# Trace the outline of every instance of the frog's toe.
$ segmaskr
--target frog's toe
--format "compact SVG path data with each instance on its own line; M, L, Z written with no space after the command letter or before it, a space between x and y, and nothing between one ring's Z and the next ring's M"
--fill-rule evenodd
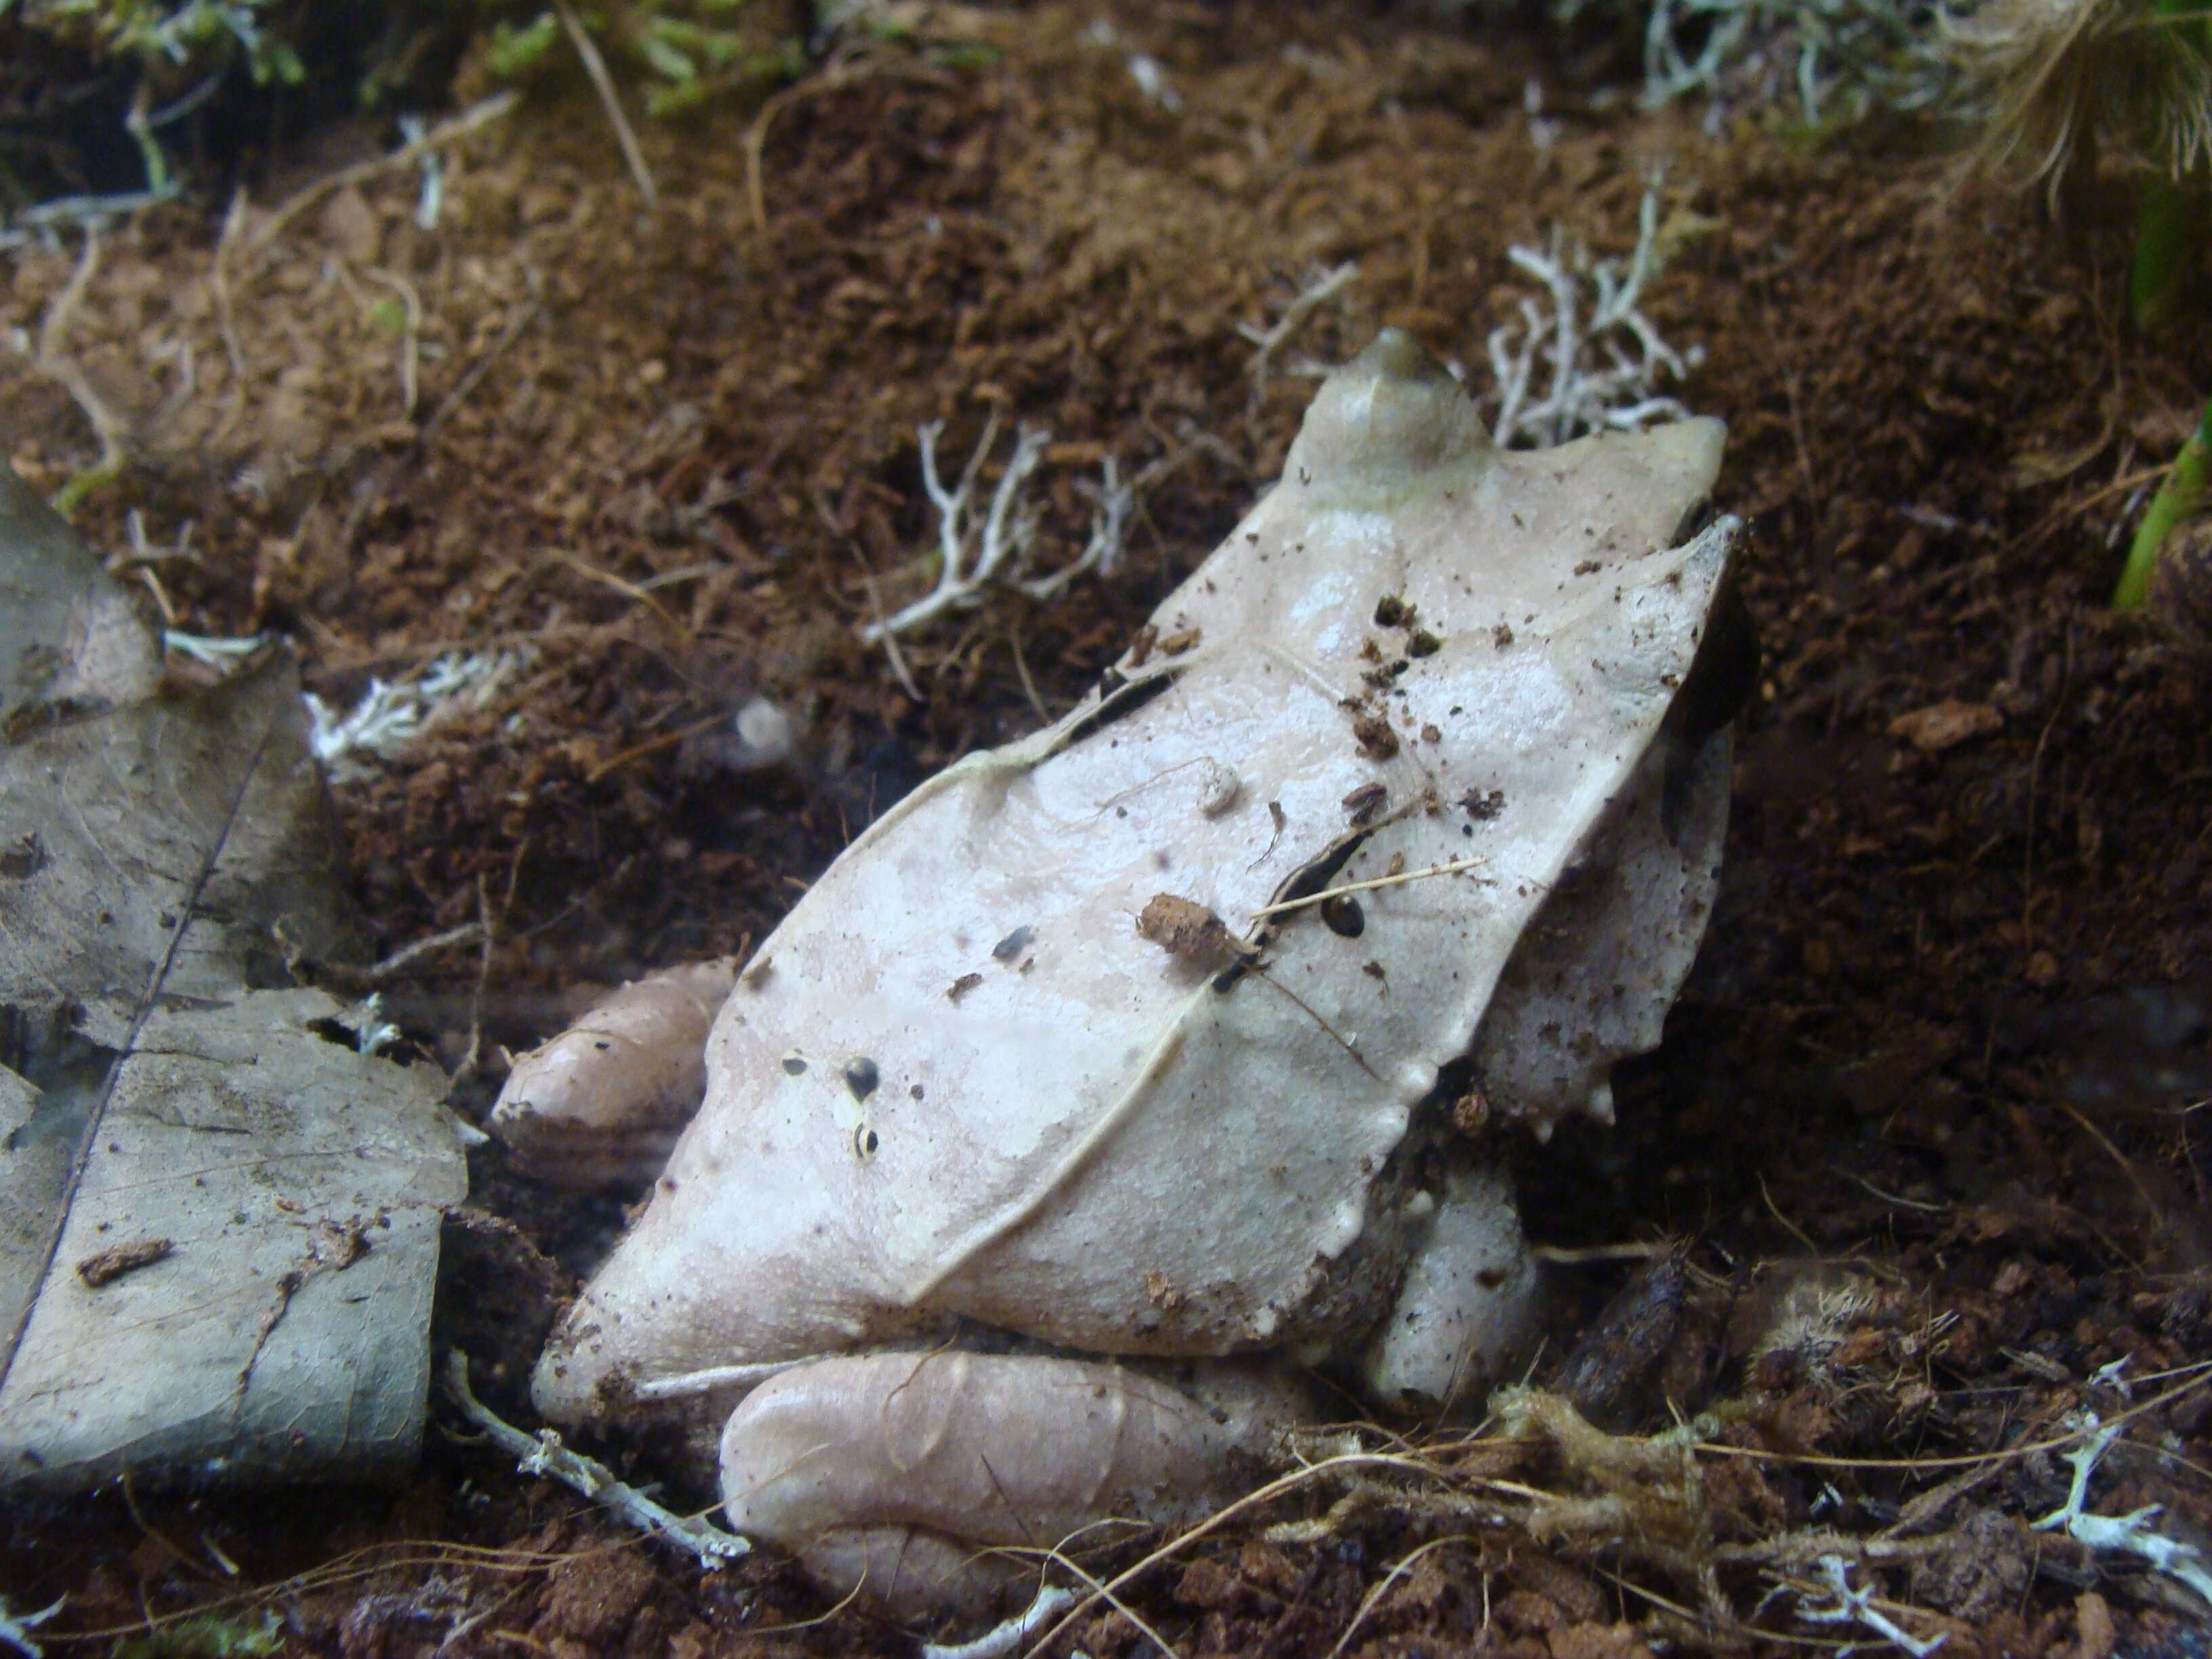
M833 1595L854 1592L896 1616L940 1610L987 1612L1007 1588L1036 1583L1048 1553L1102 1537L1102 1522L1167 1523L1199 1518L1229 1496L1256 1465L1269 1435L1261 1413L1213 1411L1170 1385L1103 1362L936 1351L839 1357L799 1366L760 1386L732 1413L722 1434L720 1467L725 1508L732 1528L790 1547Z

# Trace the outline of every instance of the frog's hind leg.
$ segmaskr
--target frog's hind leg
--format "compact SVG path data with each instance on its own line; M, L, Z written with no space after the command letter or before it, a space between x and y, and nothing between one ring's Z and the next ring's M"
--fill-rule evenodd
M940 1351L842 1356L796 1367L758 1388L733 1413L722 1433L720 1466L725 1508L732 1528L790 1547L834 1595L854 1592L894 1616L950 1608L976 1614L992 1611L1006 1591L1036 1586L1048 1554L1109 1537L1108 1522L1169 1523L1201 1518L1255 1476L1276 1429L1298 1402L1255 1375L1218 1366L1205 1390L1208 1400L1109 1362Z

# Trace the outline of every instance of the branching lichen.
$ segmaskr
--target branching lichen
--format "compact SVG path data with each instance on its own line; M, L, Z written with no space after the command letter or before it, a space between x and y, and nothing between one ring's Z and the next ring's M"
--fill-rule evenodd
M1918 1659L1926 1659L1948 1641L1948 1632L1926 1638L1914 1637L1875 1604L1875 1590L1872 1586L1851 1587L1848 1565L1840 1555L1826 1555L1817 1563L1836 1603L1832 1607L1801 1605L1796 1616L1802 1622L1817 1625L1857 1624Z
M29 1632L58 1614L65 1603L60 1600L37 1612L20 1614L12 1612L4 1597L0 1597L0 1644L14 1649L28 1659L43 1659L43 1649Z
M1935 0L1653 0L1643 21L1644 102L1653 108L1699 94L1723 106L1765 107L1795 97L1799 118L1809 127L1863 114L1874 108L1923 109L1939 100L1951 82L1937 37L1942 8ZM1594 9L1593 0L1565 0L1554 9L1565 19Z
M1023 426L979 524L972 518L980 474L995 447L999 422L993 416L954 487L947 488L939 472L936 447L943 426L934 422L918 428L924 489L937 515L936 577L929 592L898 611L861 625L860 636L866 643L885 643L948 611L974 608L997 589L1011 589L1038 601L1051 599L1082 574L1112 574L1119 563L1132 518L1144 491L1166 469L1166 462L1156 462L1125 482L1113 457L1103 460L1099 483L1077 485L1093 502L1091 530L1084 547L1071 562L1042 575L1028 574L1028 557L1036 537L1037 512L1027 495L1051 437L1043 428Z
M487 708L514 671L527 659L523 653L506 651L488 653L450 654L437 659L417 681L392 684L373 678L367 691L353 709L341 715L312 692L304 696L313 723L310 745L334 782L356 781L372 773L362 756L392 760L425 731L454 711Z
M2102 1425L2094 1413L2084 1412L2075 1421L2085 1437L2081 1444L2063 1455L2074 1471L2068 1498L2059 1509L2033 1524L2037 1531L2062 1530L2095 1553L2132 1555L2184 1584L2212 1605L2212 1573L2197 1547L2165 1536L2149 1524L2161 1512L2162 1505L2149 1504L2118 1517L2090 1514L2085 1510L2091 1476L2124 1429L2124 1420Z
M1265 326L1251 323L1238 323L1238 334L1257 348L1248 368L1253 380L1253 397L1256 400L1265 386L1277 355L1317 309L1345 291L1360 276L1358 264L1347 262L1331 269L1315 268L1274 323ZM1328 372L1325 365L1307 365L1316 375Z
M501 1449L518 1459L521 1473L556 1480L641 1529L690 1552L710 1570L750 1553L749 1540L721 1529L702 1517L677 1516L617 1476L601 1462L565 1447L556 1431L544 1429L534 1437L507 1423L477 1401L470 1386L468 1357L456 1349L448 1354L445 1381L456 1406Z
M1531 297L1521 300L1522 321L1495 329L1486 341L1499 404L1492 434L1498 446L1550 447L1602 428L1632 430L1686 413L1681 403L1656 391L1662 375L1679 380L1702 356L1695 348L1684 354L1669 346L1639 307L1646 288L1658 270L1659 196L1655 188L1642 198L1638 241L1625 269L1613 260L1592 259L1586 246L1555 229L1545 251L1515 245L1507 255L1515 266L1542 284L1549 307Z

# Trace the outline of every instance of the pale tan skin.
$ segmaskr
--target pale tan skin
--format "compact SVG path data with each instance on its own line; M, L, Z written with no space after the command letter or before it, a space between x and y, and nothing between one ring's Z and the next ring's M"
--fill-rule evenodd
M1304 1410L1296 1377L1317 1363L1353 1377L1379 1402L1429 1411L1472 1400L1526 1328L1536 1283L1507 1186L1450 1121L1438 1069L1473 1051L1496 1120L1547 1132L1567 1111L1609 1115L1611 1064L1653 1046L1709 910L1726 806L1727 738L1692 738L1670 713L1726 567L1734 526L1683 534L1718 465L1715 422L1500 456L1459 387L1408 337L1389 332L1322 388L1278 486L1153 619L1179 651L1134 650L1119 665L1129 710L1090 705L1035 738L963 762L912 794L848 849L741 973L706 1042L705 1104L675 1147L648 1206L550 1343L533 1392L559 1422L678 1419L716 1455L732 1524L796 1548L826 1581L906 1611L972 1598L977 1548L1047 1549L1104 1516L1172 1521L1222 1498L1265 1457L1272 1428ZM1327 907L1294 902L1316 889L1350 889Z

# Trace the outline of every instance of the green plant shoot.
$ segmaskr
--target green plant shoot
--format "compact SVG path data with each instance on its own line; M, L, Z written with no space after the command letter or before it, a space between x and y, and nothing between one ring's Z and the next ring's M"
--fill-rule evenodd
M2148 597L2151 578L2161 547L2173 527L2203 504L2212 460L2212 404L2208 406L2197 427L2178 455L2167 476L2151 501L2136 531L2112 601L2115 609L2140 609Z

